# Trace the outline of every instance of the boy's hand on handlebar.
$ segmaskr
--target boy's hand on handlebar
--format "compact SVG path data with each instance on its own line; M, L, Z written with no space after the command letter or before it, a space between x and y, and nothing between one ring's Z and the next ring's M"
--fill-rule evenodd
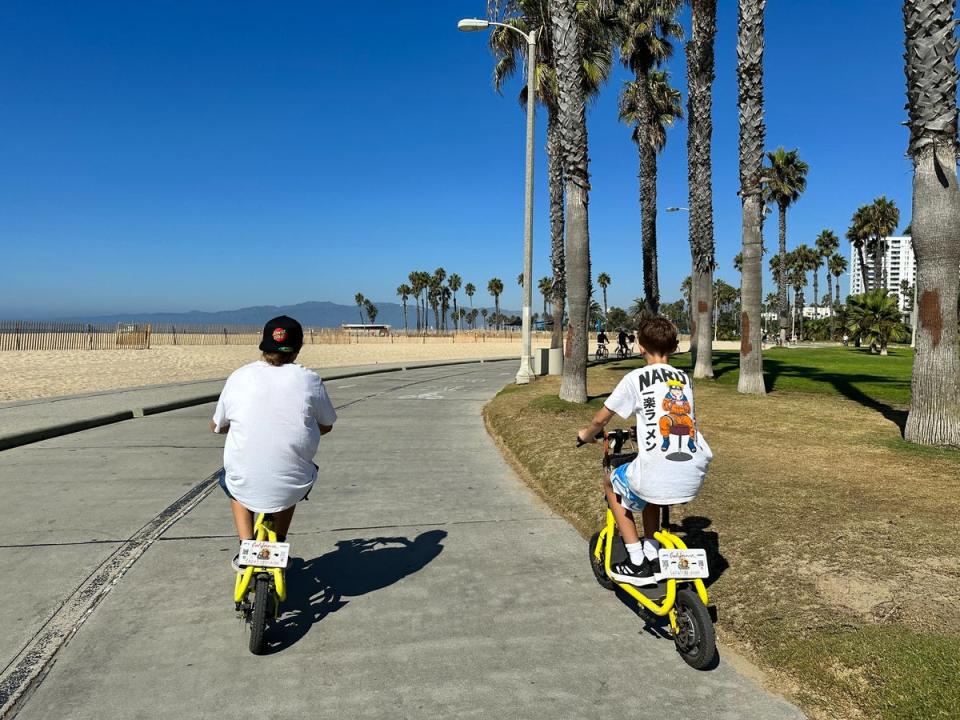
M602 431L597 435L591 432L592 428L590 425L579 430L577 436L577 445L578 447L582 445L595 443L598 439L602 439L603 435Z

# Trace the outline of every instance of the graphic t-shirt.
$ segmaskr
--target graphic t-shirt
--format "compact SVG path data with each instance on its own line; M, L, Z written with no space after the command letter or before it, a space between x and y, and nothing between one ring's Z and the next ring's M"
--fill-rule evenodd
M697 496L713 453L696 424L693 391L687 374L667 364L657 363L634 370L624 376L604 404L610 410L626 420L636 415L639 454L625 472L629 486L639 497L654 504L667 505L688 502Z
M230 425L224 448L225 483L231 494L243 505L254 512L277 512L295 505L306 495L316 478L317 469L313 462L320 440L319 425L332 426L337 416L321 379L315 372L295 363L273 366L261 360L241 367L230 375L219 398L213 419L218 432L224 425Z

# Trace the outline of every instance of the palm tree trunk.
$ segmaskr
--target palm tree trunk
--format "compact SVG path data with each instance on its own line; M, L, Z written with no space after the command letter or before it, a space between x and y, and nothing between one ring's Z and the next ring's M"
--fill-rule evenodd
M553 275L553 286L551 294L553 309L553 328L551 338L551 349L561 348L563 344L563 318L566 295L564 233L564 189L562 151L560 141L560 130L555 109L548 112L547 145L549 197L550 201L549 207L551 238L551 263Z
M604 321L605 321L608 313L607 306L607 294L606 287L602 288L603 298Z
M404 300L403 305L404 325L405 335L408 331L407 312L407 304Z
M786 278L787 272L786 243L786 208L780 205L779 210L779 246L780 268L780 281L778 289L779 311L779 328L781 344L785 344L786 340L788 322L787 307L787 282Z
M716 0L692 0L692 36L686 47L688 89L688 192L689 220L688 233L692 259L690 313L691 350L694 360L694 378L713 377L711 333L713 269L715 262L715 246L713 233L712 182L711 148L712 138L712 90L715 60L714 43L716 31Z
M656 220L657 186L657 162L656 151L652 146L649 136L651 117L650 101L647 76L643 75L636 79L643 86L638 94L640 176L639 174L644 295L645 308L649 316L654 317L659 313L660 300L658 282Z
M858 258L861 274L861 278L865 293L871 290L865 263L865 255L863 245L856 246L858 254Z
M814 307L814 319L818 319L819 315L819 303L818 288L819 290L818 281L818 271L816 268L813 275L814 299L813 305Z
M739 392L765 395L761 337L760 307L762 292L762 212L761 177L765 130L763 119L763 65L765 0L739 0L738 35L737 41L740 139L739 144L740 186L742 205L742 254L743 266L741 290L743 331L741 337ZM781 338L785 338L785 208L781 208L781 265L780 302Z
M576 18L576 0L550 0L551 26L558 90L557 106L565 191L566 273L569 314L569 342L565 348L565 360L559 396L563 400L580 403L587 402L586 368L588 347L587 339L590 295L590 265L588 216L589 182L584 87L580 32Z
M454 294L453 299L453 311L454 325L456 330L459 331L460 327L460 320L458 311L457 304L456 296Z

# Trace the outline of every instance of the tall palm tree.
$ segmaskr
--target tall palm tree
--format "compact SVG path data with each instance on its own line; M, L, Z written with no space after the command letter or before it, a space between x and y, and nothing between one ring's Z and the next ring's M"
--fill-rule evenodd
M363 314L364 304L366 300L362 293L357 293L355 296L355 302L358 308L360 315L361 321L361 325L364 324L364 318Z
M845 234L846 239L851 242L858 255L858 260L860 271L861 279L865 292L871 288L864 253L869 236L868 221L866 215L868 206L861 206L852 214L850 225Z
M717 26L717 0L691 0L691 37L686 46L688 99L687 110L688 204L689 208L688 229L692 263L690 309L691 350L694 357L694 378L713 377L712 354L712 292L715 251L713 220L711 146L712 140L712 90L715 60L714 42Z
M603 302L603 315L605 319L607 315L607 289L611 282L610 276L607 273L603 272L597 276L597 284L602 288Z
M462 279L458 274L454 273L447 278L447 284L452 294L452 298L454 311L454 316L457 320L456 325L456 329L459 330L461 325L462 318L459 313L456 294L462 284Z
M469 297L470 307L473 310L472 299L476 291L476 287L471 283L466 283L464 287L465 294Z
M553 47L557 82L557 119L563 170L566 247L565 254L570 343L566 353L559 396L563 400L581 403L587 402L586 378L589 322L589 307L591 291L588 210L589 194L588 151L587 145L585 73L583 59L584 37L581 26L583 19L578 16L578 0L549 0L551 42Z
M420 296L423 289L419 271L411 271L408 275L409 285L411 293L415 300L416 312L416 327L418 334L421 330L421 319Z
M765 198L768 203L777 205L779 212L779 250L781 257L787 254L786 216L787 210L800 196L806 190L806 177L809 167L799 156L797 149L786 151L782 146L775 151L765 153L769 164L763 168L763 179ZM786 305L786 285L782 283L779 289L780 299L780 327L781 339L785 341L787 324Z
M504 287L501 279L494 277L488 283L487 289L489 294L494 298L496 323L500 323L500 295L502 294Z
M830 280L831 275L828 264L829 258L836 252L839 247L839 239L833 231L825 228L817 237L815 241L815 246L819 261L817 269L814 276L814 284L815 306L817 308L818 298L818 280L817 275L821 266L827 266L826 278L828 287L828 295L832 297L832 284Z
M404 320L404 325L405 335L408 331L407 310L407 303L412 291L411 287L405 283L397 287L396 293L401 299L402 303Z
M547 276L541 278L538 284L538 289L543 297L543 319L545 324L548 316L547 309L547 303L552 294L553 286L553 281L551 277Z
M883 196L875 199L872 204L866 207L866 215L868 231L872 238L871 245L874 257L874 276L875 287L887 287L885 262L886 256L886 238L894 233L899 222L899 211L894 202Z
M620 5L619 24L620 56L623 64L633 72L634 80L625 84L620 101L620 119L634 128L632 136L638 147L640 160L640 191L642 247L645 301L649 315L658 315L659 307L656 224L656 191L657 155L666 143L665 127L683 115L680 93L669 86L667 73L654 71L674 54L671 39L682 38L682 29L676 18L680 0L625 0Z
M762 293L762 231L764 196L762 157L765 143L765 125L763 119L763 81L764 13L766 0L739 0L738 13L737 65L739 126L739 167L742 214L742 249L743 269L741 283L742 323L738 392L753 394L766 394L763 371L760 304ZM785 239L785 218L782 233ZM781 266L785 264L781 256Z
M816 270L819 266L819 259L816 251L812 248L805 244L801 244L793 250L794 258L794 263L796 264L798 272L802 274L802 282L800 286L799 303L799 318L801 337L803 325L805 304L805 298L804 289L807 283L807 273L813 271L814 273L814 281L816 284Z
M543 28L537 38L537 74L534 84L537 100L547 109L547 150L551 237L551 262L553 273L552 296L555 318L562 318L565 300L564 195L563 163L559 117L556 59L553 36L551 32L551 4L542 0L491 0L488 4L491 16L528 33L532 29ZM575 9L580 22L588 28L583 34L584 44L582 52L584 91L587 96L595 95L608 76L612 62L612 48L609 38L610 25L599 9L602 0L578 3ZM497 61L494 71L494 87L501 93L503 84L524 62L528 44L515 32L498 27L490 34L490 48ZM562 343L561 323L555 322L550 347L559 348ZM519 98L522 107L526 106L529 83L525 83Z
M848 266L848 262L844 256L834 253L827 262L827 266L830 274L834 276L836 284L835 295L835 306L840 304L840 278L847 272Z
M958 199L956 160L958 154L957 131L958 120L957 93L958 72L956 62L958 43L955 31L956 0L914 0L903 4L908 122L910 137L908 152L913 161L912 241L917 263L917 326L910 409L904 435L909 442L960 447L960 365L956 327L960 256L960 203Z

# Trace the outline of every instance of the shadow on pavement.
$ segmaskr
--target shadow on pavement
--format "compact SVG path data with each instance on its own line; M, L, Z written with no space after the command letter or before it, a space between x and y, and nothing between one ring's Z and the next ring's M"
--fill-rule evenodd
M309 560L294 558L287 572L288 593L280 619L268 627L267 642L267 654L278 653L292 646L306 635L312 626L328 615L341 609L350 602L344 598L357 597L387 587L420 570L442 552L447 532L440 530L433 530L421 534L412 540L404 537L383 537L351 539L337 542L335 550Z

